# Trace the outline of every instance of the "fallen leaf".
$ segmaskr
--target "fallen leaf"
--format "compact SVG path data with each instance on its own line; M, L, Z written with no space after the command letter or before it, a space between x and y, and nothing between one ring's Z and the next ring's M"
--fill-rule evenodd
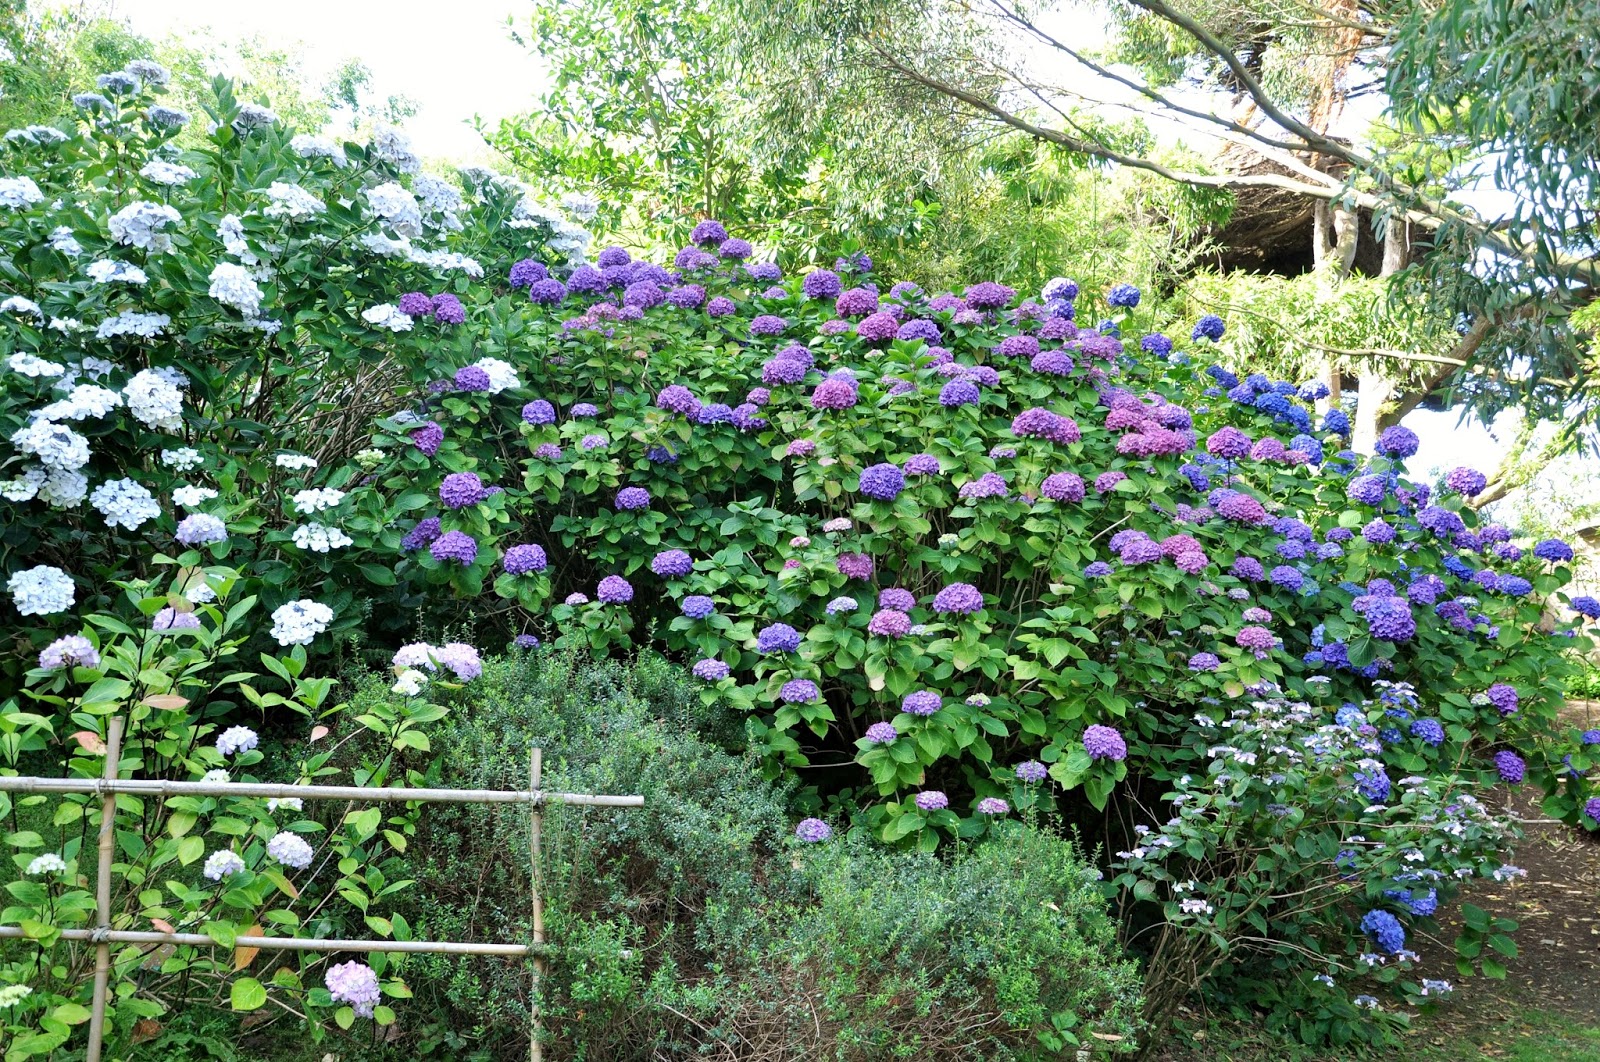
M143 699L142 704L161 710L179 710L190 704L189 699L178 695L168 694L166 695L151 695Z
M161 1033L163 1026L153 1018L145 1018L137 1021L132 1031L131 1039L134 1044L146 1042L153 1039Z
M314 742L325 736L330 732L328 727L319 725L312 729L309 740Z

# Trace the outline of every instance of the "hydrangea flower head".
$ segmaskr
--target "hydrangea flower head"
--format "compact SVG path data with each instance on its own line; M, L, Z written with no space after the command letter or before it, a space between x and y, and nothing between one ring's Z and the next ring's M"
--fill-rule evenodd
M1093 724L1085 729L1082 739L1083 746L1093 760L1102 760L1120 761L1126 758L1128 750L1122 735L1114 728L1100 724Z

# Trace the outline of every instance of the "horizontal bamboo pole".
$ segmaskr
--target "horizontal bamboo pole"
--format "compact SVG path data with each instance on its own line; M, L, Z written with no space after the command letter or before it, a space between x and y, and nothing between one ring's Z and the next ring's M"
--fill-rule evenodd
M113 780L91 779L62 779L16 776L0 778L0 792L40 793L115 794L168 797L183 796L224 796L316 800L349 800L371 802L408 801L455 803L563 804L608 807L641 807L645 799L638 795L604 795L535 791L302 785L267 783L219 783L132 779Z
M488 955L519 957L545 951L545 947L533 945L460 942L386 941L266 937L239 935L234 947L279 950L327 952L393 952ZM152 931L109 930L104 935L105 940L114 944L132 944L218 946L218 942L208 935L196 933L167 933ZM62 939L80 941L94 941L95 930L64 929L59 931ZM0 927L0 938L22 938L26 935L20 927Z

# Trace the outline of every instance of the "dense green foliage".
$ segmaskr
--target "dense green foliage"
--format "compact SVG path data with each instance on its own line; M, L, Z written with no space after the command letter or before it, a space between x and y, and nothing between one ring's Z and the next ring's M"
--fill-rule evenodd
M548 974L542 1004L556 1054L589 1060L694 1057L720 1050L744 1057L991 1059L1054 1057L1059 1046L1089 1041L1088 1030L1132 1040L1138 1007L1133 969L1115 959L1114 934L1089 870L1069 843L1022 824L943 863L930 857L906 857L858 841L797 851L787 835L786 788L761 781L755 764L728 756L694 732L706 720L690 680L662 662L595 666L548 654L491 664L434 731L439 785L502 788L525 784L530 745L546 749L546 787L568 791L641 793L642 810L552 808L545 830L547 923L563 950ZM490 934L518 940L528 933L527 820L521 813L463 805L431 812L408 853L420 876L413 895L414 923L441 937ZM499 1050L509 1057L526 1036L528 972L523 964L441 957L410 961L408 980L424 1004L437 999L442 1024L467 1038L449 1057ZM368 686L358 700L393 697L381 686Z

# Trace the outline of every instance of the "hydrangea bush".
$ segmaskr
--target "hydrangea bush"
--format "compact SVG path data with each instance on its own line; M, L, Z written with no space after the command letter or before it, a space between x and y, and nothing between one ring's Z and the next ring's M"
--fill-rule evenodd
M1434 485L1405 478L1418 439L1403 426L1385 430L1372 456L1348 451L1349 419L1320 385L1270 379L1228 362L1226 322L1209 316L1175 337L1156 331L1137 287L1092 293L1061 277L1030 298L992 280L942 294L876 280L866 254L797 270L707 220L667 265L610 246L589 257L585 236L517 184L483 171L433 178L392 130L361 146L296 134L219 83L207 149L175 154L158 71L121 72L80 102L80 127L8 134L0 203L8 260L0 421L9 441L0 558L19 646L68 659L122 581L147 576L167 550L187 566L227 561L264 616L251 646L321 654L357 640L393 645L403 693L478 667L470 646L417 641L454 622L473 623L480 642L668 652L704 683L704 700L745 712L747 745L771 773L820 778L797 836L822 845L846 827L924 850L1000 828L1009 816L1062 795L1104 809L1119 791L1148 804L1214 768L1208 725L1225 726L1255 703L1290 704L1295 733L1359 732L1360 762L1313 750L1266 804L1305 811L1361 796L1360 814L1314 817L1314 852L1358 850L1417 776L1439 802L1493 780L1543 787L1548 814L1596 829L1595 744L1556 725L1566 648L1587 649L1600 604L1563 596L1573 550L1561 541L1528 542L1472 508L1485 477L1459 468ZM1127 864L1150 898L1181 905L1176 881L1207 897L1269 822L1221 805L1154 869ZM1432 916L1384 861L1360 863L1350 896L1304 914L1303 940L1356 942ZM198 603L184 591L150 616L151 629L187 638ZM1419 691L1406 719L1377 719L1378 682ZM1236 952L1252 935L1196 921L1194 938ZM370 995L364 974L340 975L352 1008ZM1334 889L1348 871L1321 859L1306 865ZM1425 871L1454 874L1424 847Z

